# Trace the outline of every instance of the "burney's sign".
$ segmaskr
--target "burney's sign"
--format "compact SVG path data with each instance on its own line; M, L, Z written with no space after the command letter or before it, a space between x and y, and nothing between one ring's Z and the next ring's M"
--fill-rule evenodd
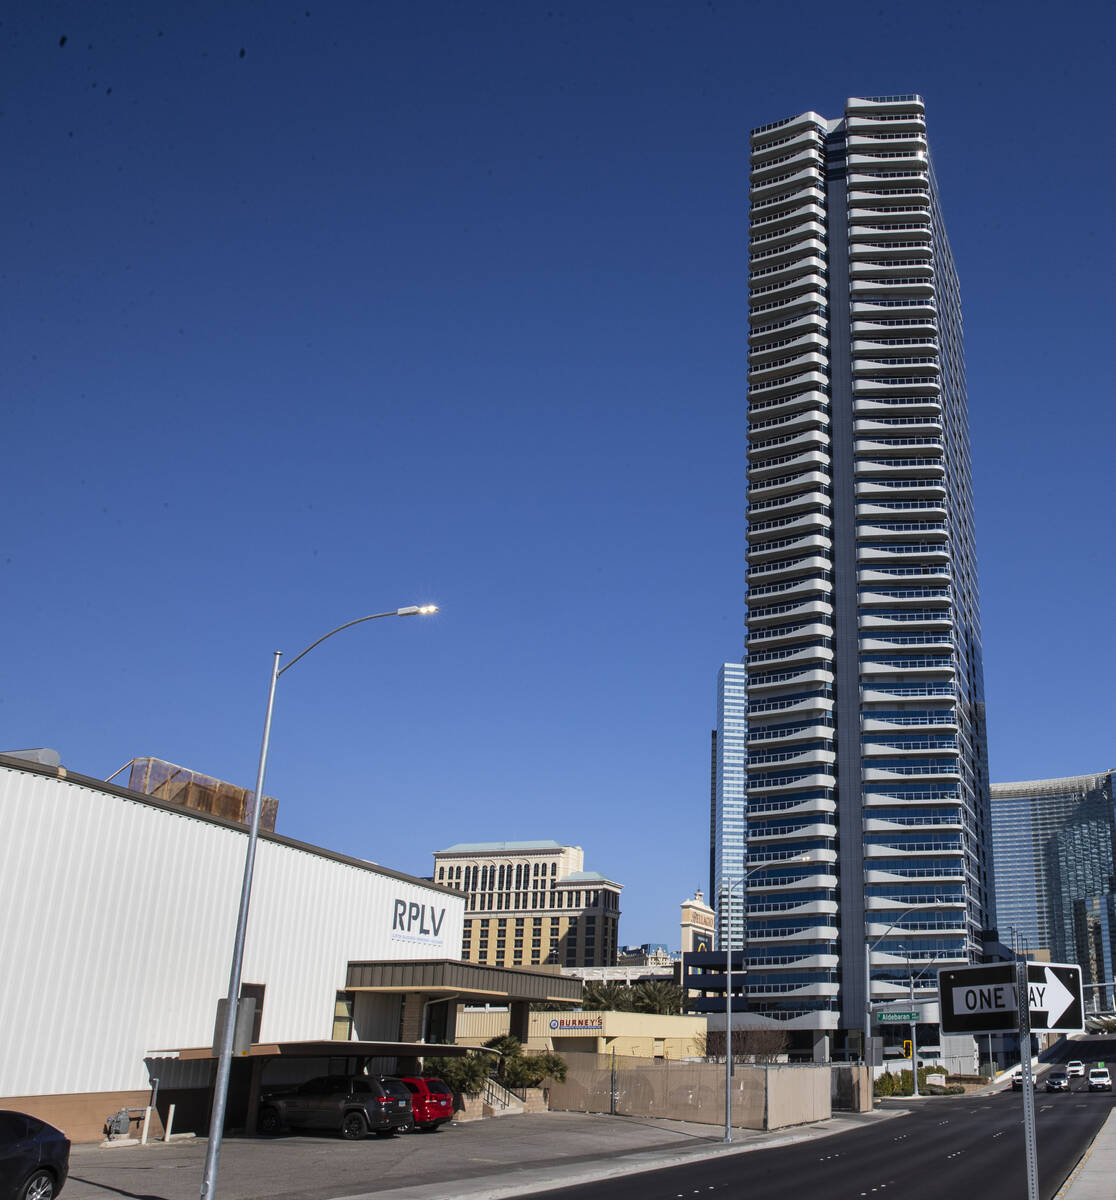
M391 931L391 938L395 940L440 944L443 940L441 934L446 914L445 906L438 908L432 905L396 898L394 904Z
M556 1033L565 1034L589 1034L594 1035L603 1033L603 1013L599 1012L592 1013L570 1013L551 1018L549 1022L549 1028L552 1034Z

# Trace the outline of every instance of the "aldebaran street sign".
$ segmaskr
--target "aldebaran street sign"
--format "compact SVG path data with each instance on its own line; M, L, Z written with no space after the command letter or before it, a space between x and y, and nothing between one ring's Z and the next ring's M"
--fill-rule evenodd
M1018 1013L1014 962L946 969L939 970L939 997L941 1029L944 1034L1009 1032L1017 1029ZM1078 965L1028 962L1028 998L1031 1032L1080 1032L1084 1030L1081 971Z
M878 1011L875 1015L875 1019L880 1023L910 1023L918 1020L918 1014L913 1011L895 1011Z

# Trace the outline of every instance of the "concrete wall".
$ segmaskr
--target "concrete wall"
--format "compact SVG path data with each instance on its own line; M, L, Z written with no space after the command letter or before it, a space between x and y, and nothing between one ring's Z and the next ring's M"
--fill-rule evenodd
M581 1054L566 1056L569 1069L567 1083L550 1085L550 1109L673 1119L715 1125L725 1122L725 1069L723 1064L658 1062L615 1056L615 1075L611 1056ZM732 1078L732 1122L735 1128L774 1129L826 1119L831 1116L831 1080L828 1066L749 1066L737 1064Z

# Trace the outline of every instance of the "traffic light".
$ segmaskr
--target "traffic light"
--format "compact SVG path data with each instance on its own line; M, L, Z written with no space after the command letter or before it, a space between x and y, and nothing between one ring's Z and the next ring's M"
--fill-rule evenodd
M912 1057L913 1050L912 1039L907 1039L902 1042L903 1048L903 1056L908 1058Z

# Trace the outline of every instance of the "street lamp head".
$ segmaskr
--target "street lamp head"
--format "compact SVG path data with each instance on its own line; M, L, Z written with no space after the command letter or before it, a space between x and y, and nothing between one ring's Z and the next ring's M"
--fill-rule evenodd
M426 615L436 613L440 610L437 605L425 605L421 606L408 606L397 609L395 615L401 616L416 615Z

